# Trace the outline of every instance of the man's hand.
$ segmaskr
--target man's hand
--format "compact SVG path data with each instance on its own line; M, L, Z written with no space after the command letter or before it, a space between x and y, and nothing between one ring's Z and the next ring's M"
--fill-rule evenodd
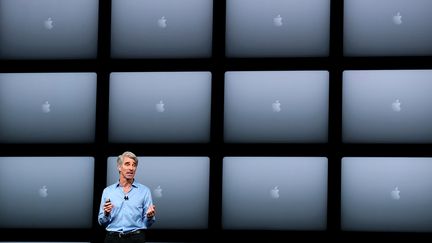
M146 213L146 217L149 219L153 218L155 215L155 205L151 204L153 205L150 205Z
M111 202L109 198L108 198L103 207L104 212L105 216L109 216L112 210L113 207L113 203L112 205Z

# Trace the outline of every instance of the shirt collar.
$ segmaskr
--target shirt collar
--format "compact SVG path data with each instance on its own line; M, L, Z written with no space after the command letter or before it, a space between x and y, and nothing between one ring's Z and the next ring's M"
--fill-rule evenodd
M133 187L137 188L138 186L138 184L136 180L134 178L133 184L132 182L132 187ZM120 186L119 179L116 185L116 188Z

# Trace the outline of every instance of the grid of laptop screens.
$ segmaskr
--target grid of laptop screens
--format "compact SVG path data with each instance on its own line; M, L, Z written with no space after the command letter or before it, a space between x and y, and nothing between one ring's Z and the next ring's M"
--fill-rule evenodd
M116 143L120 142L133 143L143 142L166 143L170 142L187 143L199 143L208 142L210 138L211 91L211 72L146 72L144 73L111 73L110 78L109 111L109 140ZM128 117L134 119L124 119Z
M95 135L96 99L96 73L0 73L0 143L89 143L94 141Z
M0 157L0 209L0 228L44 228L48 229L55 228L92 228L94 175L94 157Z
M432 102L430 95L432 92L432 70L348 70L343 73L343 112L342 116L343 124L343 141L347 143L428 143L432 142Z
M330 34L330 0L226 0L226 57L295 57L328 56L329 52Z
M327 197L328 159L324 157L257 157L224 157L223 162L222 189L222 229L293 230L327 230ZM329 71L226 71L224 87L224 143L324 143L328 142ZM108 141L114 143L206 143L210 141L212 74L208 72L112 72L109 81ZM90 143L95 141L96 109L96 73L0 73L0 143L22 144L35 143ZM342 159L341 184L341 229L347 231L432 232L432 195L432 158L346 157ZM0 157L0 228L92 228L95 162L93 157L17 157ZM347 70L343 72L342 137L344 143L432 143L432 70ZM229 58L282 57L325 57L330 55L330 0L226 0L225 56ZM214 1L210 0L183 0L180 5L174 0L111 0L110 49L111 58L131 59L142 58L209 58L212 54ZM0 59L97 59L99 0L0 0ZM343 56L423 56L432 54L432 0L343 0ZM210 159L206 157L140 157L136 179L150 188L158 211L155 229L208 229ZM107 162L107 186L119 180L115 157L108 157ZM179 205L193 205L179 210ZM21 180L15 180L17 170Z
M432 8L432 1L426 0L344 0L344 26L343 30L344 38L344 56L423 56L432 54L432 15L429 13Z
M226 142L232 142L255 143L259 142L276 143L327 143L328 131L329 76L328 71L233 71L225 73L224 138Z
M177 0L112 0L111 35L111 56L114 58L207 58L211 56L212 48L213 16L213 0L182 0L180 5Z
M222 228L227 229L249 229L272 230L325 230L327 223L327 173L328 167L327 158L323 157L224 157L223 162L222 211Z
M341 192L341 222L342 230L351 231L420 232L432 232L432 212L430 208L432 202L432 158L395 157L347 157L342 159Z
M226 57L317 57L329 55L330 37L330 0L226 0ZM176 4L176 0L111 0L111 58L209 58L212 54L213 26L213 0L183 0L181 5ZM99 0L0 0L0 59L80 59L97 57ZM422 56L432 54L432 17L429 12L432 7L432 2L428 0L344 0L343 17L343 42L345 56Z
M139 162L135 178L138 182L147 186L151 190L153 202L157 207L157 221L152 225L151 229L206 229L208 226L209 184L209 179L210 161L208 157L139 157ZM107 163L107 186L118 182L117 157L109 157Z
M0 0L0 59L71 59L96 58L97 54L98 30L99 8L99 0Z

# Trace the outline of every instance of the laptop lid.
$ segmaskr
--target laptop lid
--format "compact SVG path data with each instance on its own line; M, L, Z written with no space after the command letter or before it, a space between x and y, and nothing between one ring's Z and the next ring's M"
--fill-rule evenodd
M294 143L327 143L328 131L328 108L329 76L328 71L232 71L225 73L225 91L224 134L226 142L241 142L245 143L266 142L281 143L285 142Z
M114 58L207 58L211 56L212 48L213 2L213 0L182 0L180 4L177 0L112 0L111 35L111 56Z
M0 73L0 143L89 143L94 141L95 135L96 97L96 73Z
M327 223L327 173L328 167L327 158L323 157L224 157L223 163L222 208L222 228L227 229L248 229L271 230L325 230Z
M226 56L231 57L297 57L328 56L329 52L330 28L330 0L226 0Z
M135 179L151 189L153 202L156 206L157 210L157 219L155 224L150 228L155 229L206 229L208 226L209 184L209 178L210 162L208 157L139 157L139 163L136 174ZM107 184L110 185L118 181L117 157L109 157L107 168Z
M344 0L344 56L419 56L432 54L432 15L429 13L432 8L432 1L426 0Z
M92 228L93 203L94 173L94 157L0 157L0 209L0 228Z
M347 143L430 143L432 140L432 101L429 96L432 92L432 70L359 70L357 71L349 70L343 72L343 106L342 110L343 130L343 141Z
M79 59L96 58L97 54L99 0L0 0L0 59Z
M148 142L195 143L208 142L210 137L211 93L211 72L141 72L139 73L111 73L110 77L109 114L109 140L116 143L120 142L133 143ZM134 119L124 119L128 117Z
M369 157L344 157L342 161L341 189L341 222L342 230L355 231L399 231L404 232L411 231L428 232L432 231L432 212L429 207L432 203L432 195L430 192L432 189L432 158L386 157L377 158Z

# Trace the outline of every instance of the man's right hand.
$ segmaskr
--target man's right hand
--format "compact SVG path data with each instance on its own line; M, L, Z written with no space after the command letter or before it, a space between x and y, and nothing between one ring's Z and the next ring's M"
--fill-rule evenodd
M111 203L110 199L107 199L107 200L104 205L103 208L105 216L109 216L112 210L113 206Z

